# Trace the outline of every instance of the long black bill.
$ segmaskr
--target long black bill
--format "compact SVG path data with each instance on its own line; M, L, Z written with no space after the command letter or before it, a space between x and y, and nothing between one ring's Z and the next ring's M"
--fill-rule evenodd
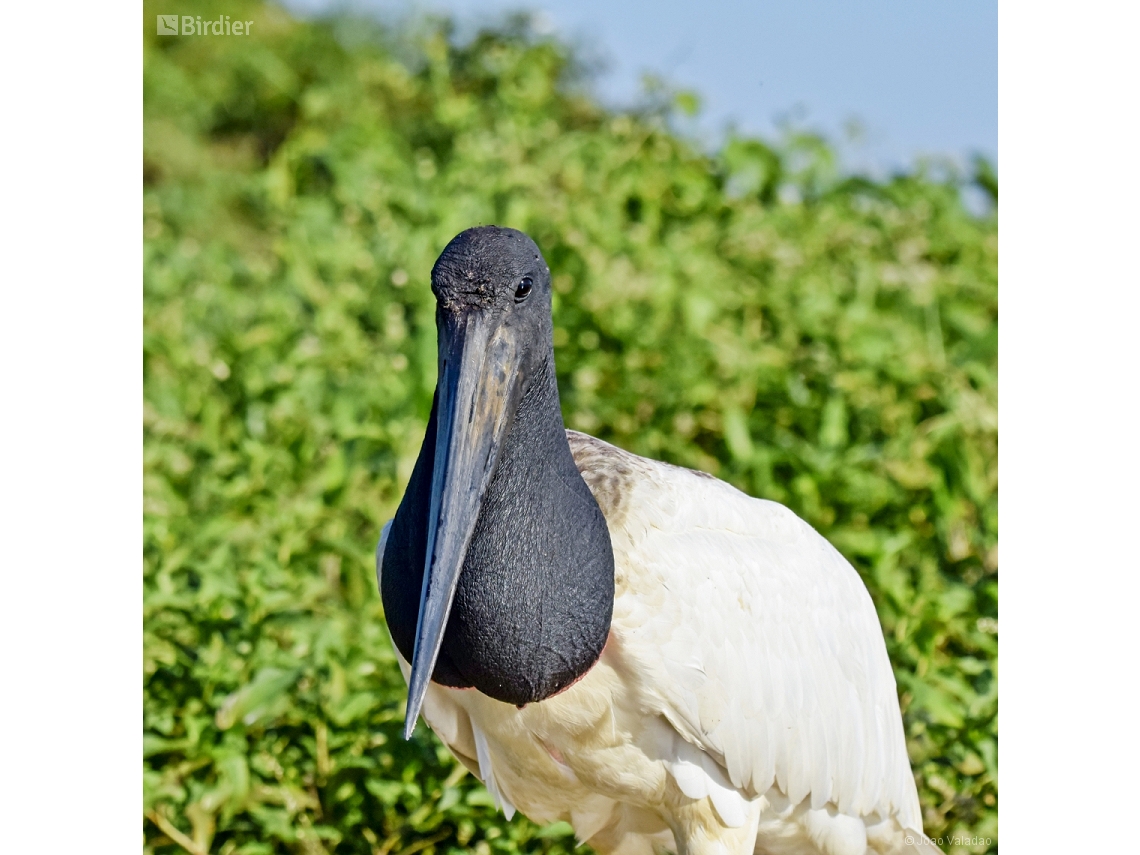
M412 735L442 644L456 588L486 488L495 469L501 442L515 410L519 358L510 335L497 323L474 311L441 315L438 323L439 361L436 443L431 487L426 558L409 687L404 734L407 739Z

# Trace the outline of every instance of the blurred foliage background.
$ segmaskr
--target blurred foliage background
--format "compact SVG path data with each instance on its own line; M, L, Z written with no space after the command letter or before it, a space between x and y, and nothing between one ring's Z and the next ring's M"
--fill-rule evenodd
M942 847L951 852L996 851L996 664L997 602L996 436L997 184L986 163L969 176L922 167L880 182L843 175L827 142L795 132L777 143L734 137L710 155L670 129L693 98L658 90L638 112L605 111L590 97L588 77L562 43L533 33L521 17L458 45L445 20L397 32L360 19L300 23L275 6L240 1L183 5L182 12L255 21L251 37L156 37L155 6L146 5L144 92L145 422L145 851L156 853L320 853L571 852L570 826L504 821L483 789L422 726L409 744L400 739L404 685L393 660L374 579L373 552L381 526L394 512L422 439L436 374L430 265L452 235L475 223L523 228L540 244L554 273L557 358L566 422L635 452L711 472L752 494L784 502L828 536L862 573L878 607L897 677L928 835L990 837ZM991 196L989 214L968 213L961 189L972 182Z

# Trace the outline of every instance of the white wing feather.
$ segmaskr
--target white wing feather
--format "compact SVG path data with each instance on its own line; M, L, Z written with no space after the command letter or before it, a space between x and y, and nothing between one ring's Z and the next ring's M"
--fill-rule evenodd
M749 797L764 794L774 783L793 805L809 797L812 811L829 804L850 817L894 817L904 828L922 830L917 793L907 755L895 683L873 602L854 568L820 535L783 505L750 497L707 475L639 458L606 445L604 457L637 472L615 484L611 475L591 476L589 456L575 453L606 514L619 563L613 628L627 662L634 663L667 720L687 740L709 754L723 769L731 784ZM683 789L695 787L680 767L673 772Z

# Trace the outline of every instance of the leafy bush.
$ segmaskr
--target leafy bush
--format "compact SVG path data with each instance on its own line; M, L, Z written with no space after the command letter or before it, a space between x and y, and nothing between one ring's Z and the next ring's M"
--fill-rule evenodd
M255 20L251 37L145 37L145 828L147 852L571 852L570 827L503 820L484 791L422 727L409 744L400 739L404 686L393 659L374 582L373 551L381 525L395 510L423 435L435 378L433 299L427 286L431 263L449 238L471 224L493 222L525 229L541 245L554 273L557 361L567 423L642 454L709 471L754 494L788 503L851 558L872 591L896 670L928 834L996 836L996 215L973 217L961 205L959 180L917 171L880 182L838 176L829 147L811 136L792 136L777 146L737 137L711 157L669 131L669 106L623 115L592 102L565 47L514 22L457 47L444 24L403 36L360 21L299 23L276 7L233 2L200 6L202 16Z

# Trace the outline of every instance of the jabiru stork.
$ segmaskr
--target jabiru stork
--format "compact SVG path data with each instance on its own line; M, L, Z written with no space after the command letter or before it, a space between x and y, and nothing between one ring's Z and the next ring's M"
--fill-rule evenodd
M488 226L465 230L446 246L430 273L437 304L438 380L425 438L404 496L377 549L377 571L388 627L409 687L404 736L409 739L420 714L453 754L481 779L508 818L518 809L539 824L565 819L597 852L617 855L761 853L829 855L937 851L923 835L916 787L909 765L895 683L875 609L857 572L822 536L781 504L752 498L710 475L647 459L564 427L554 369L550 272L536 243L518 230Z

